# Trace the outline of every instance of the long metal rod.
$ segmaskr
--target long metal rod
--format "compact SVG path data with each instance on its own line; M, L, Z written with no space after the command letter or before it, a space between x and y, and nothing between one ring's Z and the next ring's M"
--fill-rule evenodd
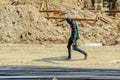
M60 12L60 10L38 10L41 12L45 12L50 13L59 14Z
M98 12L109 12L116 13L120 13L120 10L83 10L85 11Z
M48 11L48 0L46 0L46 8ZM49 17L49 13L47 11L47 17Z
M84 10L82 11L86 11L97 12L109 12L116 13L120 13L120 10ZM47 10L38 10L41 12L56 12L60 13L60 10L48 10L48 8L47 6Z
M80 21L97 21L99 20L95 18L95 19L82 18L72 18L73 20ZM62 17L44 17L48 19L48 20L51 19L59 19L66 20L66 18Z

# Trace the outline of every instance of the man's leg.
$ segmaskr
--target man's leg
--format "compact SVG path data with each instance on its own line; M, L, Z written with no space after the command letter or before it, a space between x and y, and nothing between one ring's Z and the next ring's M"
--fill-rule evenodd
M79 48L78 49L77 43L76 41L76 45L73 46L73 49L85 55L85 58L83 59L87 59L87 52L86 52L83 50Z
M71 59L71 47L72 43L71 39L69 39L67 47L68 49L68 59Z

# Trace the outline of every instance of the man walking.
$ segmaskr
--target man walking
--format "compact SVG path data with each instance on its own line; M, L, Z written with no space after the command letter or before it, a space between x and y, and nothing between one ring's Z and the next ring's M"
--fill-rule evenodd
M78 30L76 22L71 18L69 17L67 17L66 20L69 25L70 25L71 29L71 35L68 41L68 46L67 44L68 51L68 55L67 59L71 59L71 47L72 45L73 49L83 54L85 57L84 59L87 59L87 54L83 49L82 51L79 47L78 49L77 42L77 41L79 38Z

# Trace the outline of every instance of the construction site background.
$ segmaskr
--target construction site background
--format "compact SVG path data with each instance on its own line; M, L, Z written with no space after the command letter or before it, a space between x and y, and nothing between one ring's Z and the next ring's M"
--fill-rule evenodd
M66 22L67 21L59 20L48 20L44 17L48 16L46 13L39 12L39 10L46 10L46 0L0 0L0 43L17 43L24 44L22 43L31 44L53 44L51 43L58 44L62 44L67 43L70 33L69 26ZM114 45L119 45L120 43L120 13L113 13L103 12L100 14L97 12L92 12L88 9L95 9L95 8L92 2L90 2L95 0L48 0L48 9L51 10L60 10L60 12L59 14L55 14L49 13L49 16L55 17L65 17L70 16L74 18L82 18L95 19L97 15L101 19L97 21L77 21L78 27L79 29L80 39L78 42L79 45L85 45L88 43L99 43L104 46L109 45L109 46ZM104 0L103 4L103 8L100 10L120 10L120 0L113 1L114 5L112 8L110 8L109 3Z

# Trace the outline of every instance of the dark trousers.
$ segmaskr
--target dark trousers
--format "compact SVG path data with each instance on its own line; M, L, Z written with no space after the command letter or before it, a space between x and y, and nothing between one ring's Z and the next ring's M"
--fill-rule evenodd
M73 41L70 39L69 39L67 47L68 49L68 58L71 58L71 48ZM87 53L83 50L79 48L78 49L77 42L76 40L75 45L73 45L73 49L85 55L87 55Z

